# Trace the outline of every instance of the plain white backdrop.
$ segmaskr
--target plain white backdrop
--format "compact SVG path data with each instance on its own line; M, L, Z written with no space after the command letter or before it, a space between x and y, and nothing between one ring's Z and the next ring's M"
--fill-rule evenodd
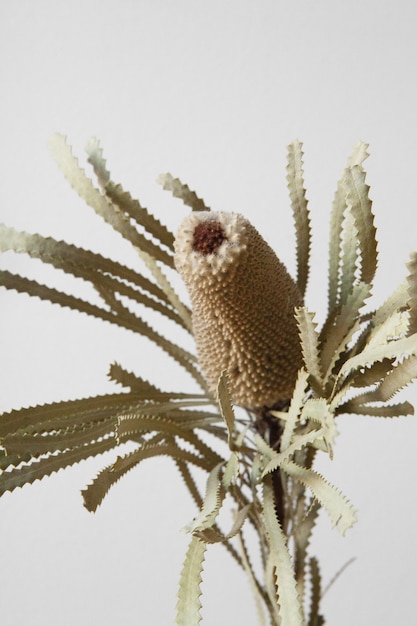
M293 272L294 268L294 238L285 178L286 145L296 137L304 142L306 182L314 226L313 268L307 304L321 319L325 312L329 212L336 182L353 145L360 139L370 143L371 158L366 162L379 239L380 260L374 303L382 302L405 276L410 251L417 248L417 201L415 190L417 163L417 70L416 7L413 1L301 0L46 0L0 1L0 219L13 227L65 239L139 268L132 252L68 187L48 153L47 140L55 132L64 132L80 156L86 141L93 134L101 139L112 175L174 230L188 210L154 182L159 173L169 171L189 184L213 209L239 211L253 222ZM196 513L176 471L168 461L151 461L124 478L112 491L94 516L83 508L79 492L105 462L99 458L0 498L0 613L3 626L171 625L174 621L177 581L188 539L180 530ZM358 524L342 539L322 517L311 548L322 564L324 585L351 556L356 559L325 596L323 611L330 626L415 624L417 504L415 459L416 421L412 416L392 421L346 416L340 419L334 462L320 461L317 467L353 501L358 510ZM105 377L110 363L116 361L167 390L183 390L190 382L167 357L143 339L80 315L1 289L0 410L118 390ZM248 582L221 547L208 550L203 589L203 626L256 626L256 616ZM40 276L37 265L4 256L1 264L32 276ZM68 290L81 288L52 271L43 279ZM404 394L417 404L416 385Z

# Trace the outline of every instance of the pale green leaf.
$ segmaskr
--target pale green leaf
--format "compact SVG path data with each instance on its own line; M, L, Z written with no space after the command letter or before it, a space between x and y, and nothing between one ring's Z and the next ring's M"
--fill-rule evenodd
M201 531L213 526L215 522L223 502L225 496L225 492L220 474L223 467L223 463L219 463L210 473L206 485L206 492L203 501L203 505L199 514L195 517L193 521L185 527L185 531L192 533L195 531Z
M407 282L405 281L399 285L389 297L374 313L372 317L372 327L378 328L387 318L392 316L395 312L403 310L407 308L409 294L408 293Z
M181 573L178 594L176 622L177 626L199 626L201 619L200 611L201 607L201 600L200 602L203 564L206 550L206 543L194 536L192 536L187 552Z
M293 439L293 443L282 451L283 452L276 453L266 466L261 477L263 478L268 474L275 471L277 469L286 461L287 461L298 451L310 444L314 444L315 441L323 437L325 433L325 429L321 429L317 430L312 430L307 433L300 435L296 435Z
M325 373L325 381L327 382L334 369L337 362L352 340L355 334L360 328L360 322L359 313L370 294L370 287L365 283L361 282L355 285L352 292L335 316L332 324L326 326L326 332L322 334L322 344L321 359Z
M297 307L295 311L295 316L297 321L299 332L304 363L306 371L313 379L312 386L318 389L322 388L322 374L319 353L319 336L316 329L317 325L314 321L315 314L310 312L304 307Z
M391 341L407 334L409 322L409 316L408 312L396 311L377 327L372 328L367 337L366 349L370 349L377 346L386 344Z
M303 518L301 520L295 519L293 532L294 540L294 565L298 594L300 601L304 601L305 588L306 582L306 568L308 548L313 530L317 521L318 515L320 508L320 504L315 501L309 508L307 514L305 510L305 497L299 498L301 504L298 516Z
M329 270L329 313L331 313L336 306L340 289L341 278L340 273L341 258L342 252L341 247L343 226L345 219L345 213L347 208L346 195L346 186L345 182L347 169L357 166L361 166L364 160L368 157L367 144L360 142L353 148L352 155L348 158L347 168L343 172L341 178L339 179L333 203L330 222Z
M287 179L296 231L297 269L297 285L302 296L304 296L308 280L311 242L311 224L308 206L304 184L303 159L302 143L297 140L290 144L288 150Z
M417 252L412 252L410 260L408 264L407 262L407 267L409 271L407 278L408 294L408 304L410 311L410 319L409 334L417 333Z
M264 517L269 546L269 556L270 562L276 577L277 588L276 601L279 606L279 612L282 626L303 626L304 622L302 609L298 595L294 572L287 546L287 542L276 515L273 492L268 480L264 484Z
M294 479L300 481L303 485L311 490L314 496L326 510L329 516L333 526L337 526L342 535L355 523L356 517L353 508L346 498L332 485L325 480L321 475L314 471L300 466L291 461L287 461L281 465L282 470L288 474Z
M252 504L246 505L236 513L234 521L231 529L228 533L224 534L211 526L193 531L194 534L206 542L211 544L218 543L224 543L229 540L234 538L241 530L243 525L247 518L248 513L252 506Z
M361 166L356 165L345 170L345 182L347 194L347 204L354 217L360 245L361 255L361 279L366 283L371 284L375 274L377 266L377 253L376 230L374 224L374 218L372 212L372 203L369 197L369 186L365 183L366 174Z
M88 141L85 147L86 152L88 156L88 161L93 167L95 173L97 177L99 184L103 189L110 179L110 174L108 170L107 171L106 161L103 155L103 151L100 144L99 140L95 137L91 137Z
M376 362L385 359L399 358L404 356L417 354L417 333L415 335L387 343L387 344L369 348L366 348L360 353L347 360L340 369L338 376L339 381L343 379L349 373L364 367L369 367Z
M252 566L244 540L243 535L240 531L238 534L238 538L240 546L240 551L242 555L242 560L244 569L248 577L254 597L257 610L257 614L259 623L259 626L266 626L265 616L264 612L263 603L265 599L265 595L264 591L256 577L254 570Z
M220 376L217 387L217 397L223 419L224 419L228 433L228 445L231 450L235 450L235 444L233 440L234 436L235 422L235 416L231 401L227 380L227 373L225 370Z
M377 391L378 399L382 401L390 400L393 396L417 378L417 355L413 355L405 358L402 362L398 363L392 371L388 373L388 374L381 383Z
M235 484L237 479L239 475L239 458L237 452L232 452L225 466L222 482L225 489L228 490L232 484Z
M360 260L359 239L354 217L351 211L346 211L343 226L341 248L340 270L339 285L338 302L339 306L344 304L351 293L357 281L357 276L360 265Z
M304 369L300 369L298 373L297 380L294 389L293 394L284 427L284 430L281 439L281 449L286 450L290 445L303 404L307 390L308 378L308 374Z

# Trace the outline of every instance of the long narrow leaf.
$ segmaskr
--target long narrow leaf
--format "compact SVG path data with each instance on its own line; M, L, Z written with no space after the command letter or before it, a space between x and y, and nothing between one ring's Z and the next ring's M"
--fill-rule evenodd
M267 480L264 484L264 513L265 525L268 538L270 552L269 557L276 577L277 589L277 595L276 599L279 605L279 611L282 626L304 626L304 621L302 608L299 600L293 567L286 543L286 539L276 515L273 493L272 489Z
M183 566L180 578L177 607L176 624L179 626L199 626L201 619L200 611L201 607L200 597L201 593L200 587L202 580L202 573L204 560L206 549L206 543L194 536L192 536Z
M297 284L302 295L305 295L308 278L311 242L311 224L308 206L304 184L303 159L302 143L299 141L295 141L288 146L288 150L287 179L295 225L296 232L297 268Z

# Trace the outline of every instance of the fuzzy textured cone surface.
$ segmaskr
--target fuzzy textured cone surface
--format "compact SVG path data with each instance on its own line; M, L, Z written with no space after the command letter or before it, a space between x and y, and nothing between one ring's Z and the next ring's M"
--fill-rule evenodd
M280 260L254 227L240 214L203 211L189 215L181 224L175 242L175 264L187 287L192 305L192 325L200 365L213 392L216 388L221 373L227 370L232 401L238 405L251 409L273 405L291 398L297 374L302 362L298 330L294 314L295 307L302 305L302 298L295 283Z

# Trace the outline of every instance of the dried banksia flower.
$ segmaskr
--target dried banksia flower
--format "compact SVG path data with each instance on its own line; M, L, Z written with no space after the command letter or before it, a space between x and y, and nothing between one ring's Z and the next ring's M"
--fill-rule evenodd
M302 297L295 283L274 252L248 220L238 214L219 212L202 211L192 213L181 223L175 243L175 264L185 283L191 299L193 331L200 364L211 390L215 389L221 373L227 370L232 399L236 404L251 409L273 405L291 398L296 376L302 360L294 309L302 304Z

